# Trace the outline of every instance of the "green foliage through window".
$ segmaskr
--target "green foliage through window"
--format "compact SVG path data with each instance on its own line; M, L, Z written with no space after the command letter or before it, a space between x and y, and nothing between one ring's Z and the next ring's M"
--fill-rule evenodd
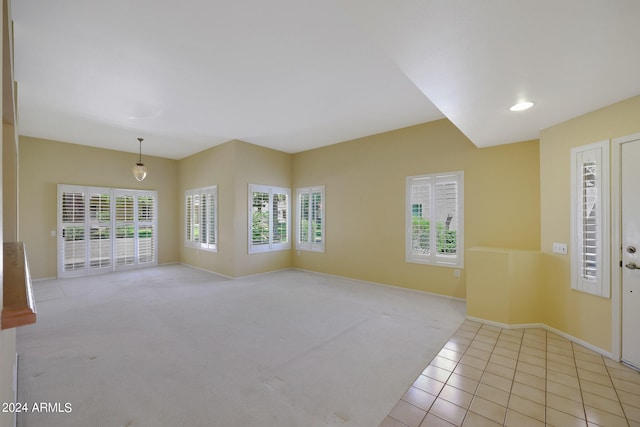
M462 268L464 251L463 184L464 173L460 171L440 174L431 174L407 177L406 182L406 227L406 262L413 262L457 267Z
M251 184L249 191L249 215L250 221L249 228L249 253L286 249L290 248L289 231L289 206L290 190L287 189Z

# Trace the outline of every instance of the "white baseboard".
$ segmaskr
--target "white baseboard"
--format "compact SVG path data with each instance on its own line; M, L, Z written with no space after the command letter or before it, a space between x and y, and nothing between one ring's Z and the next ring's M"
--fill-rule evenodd
M487 324L505 329L518 329L537 328L541 328L554 333L593 351L615 361L619 362L612 352L607 351L582 340L571 335L542 323L518 324L507 324L470 316L465 317L469 320Z
M549 326L545 325L545 329L572 341L582 346L613 360L619 361L614 357L613 353L602 349L589 343L556 329Z
M489 320L467 315L466 318L469 320L490 325L505 329L517 329L538 328L547 329L546 325L542 323L513 324L507 324L500 322Z
M274 273L283 271L294 270L291 268L286 268L265 272L258 273L235 277L223 274L215 271L185 263L175 263L181 265L198 270L206 272L223 277L230 280L234 280L247 278L260 276Z
M223 274L215 271L209 270L208 269L196 266L186 263L181 262L179 263L175 263L175 264L184 266L198 270L216 275L232 280L236 278Z
M404 287L397 285L393 285L379 282L375 282L359 279L336 275L320 272L298 268L291 268L291 270L299 271L307 273L311 273L331 277L358 282L373 285L387 287L391 287L396 289L419 293L442 298L455 300L457 301L466 302L466 299L462 298L420 290L411 288Z

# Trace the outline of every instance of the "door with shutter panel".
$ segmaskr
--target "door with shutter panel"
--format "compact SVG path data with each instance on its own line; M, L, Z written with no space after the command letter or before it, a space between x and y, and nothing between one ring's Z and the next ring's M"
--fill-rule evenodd
M59 186L58 191L58 251L59 277L68 277L79 276L87 274L87 249L86 198L84 188L63 186Z
M88 243L88 264L89 274L98 273L110 270L112 265L111 215L111 195L103 189L89 188L87 193L89 207L88 211L87 232L89 238Z
M155 206L155 198L151 195L136 195L136 201L137 223L137 230L135 236L137 240L136 250L137 260L138 264L148 264L156 262L156 249L155 245L156 237L155 217L156 219Z
M58 185L58 277L72 277L157 264L157 193L153 191L125 190L67 185Z
M135 266L136 240L135 220L136 214L134 210L135 204L135 193L124 190L119 190L114 194L115 210L115 269L125 269Z

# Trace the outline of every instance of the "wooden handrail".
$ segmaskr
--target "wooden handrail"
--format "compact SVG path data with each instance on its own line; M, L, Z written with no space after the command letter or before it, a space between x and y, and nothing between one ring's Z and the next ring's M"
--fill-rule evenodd
M2 330L35 323L36 321L36 308L24 244L21 242L5 242L3 248L3 304L0 323Z

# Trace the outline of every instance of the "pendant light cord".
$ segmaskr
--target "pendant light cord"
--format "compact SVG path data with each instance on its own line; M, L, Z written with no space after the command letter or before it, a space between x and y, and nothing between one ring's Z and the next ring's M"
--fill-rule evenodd
M137 138L139 142L139 160L138 164L142 164L141 157L141 144L143 140L143 138Z

